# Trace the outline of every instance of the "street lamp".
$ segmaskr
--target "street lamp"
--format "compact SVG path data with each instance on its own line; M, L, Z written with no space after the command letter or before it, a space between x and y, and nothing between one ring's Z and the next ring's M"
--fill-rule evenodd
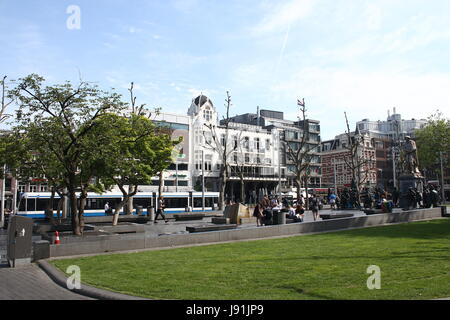
M383 169L379 168L378 170L380 173L380 177L381 185L383 186L383 190L384 188L383 173Z

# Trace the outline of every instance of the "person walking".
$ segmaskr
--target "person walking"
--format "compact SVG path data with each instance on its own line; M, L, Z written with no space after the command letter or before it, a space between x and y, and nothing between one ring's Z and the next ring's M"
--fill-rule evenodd
M318 219L319 215L319 200L315 194L314 193L310 200L311 202L311 208L313 215L314 221L316 221Z
M106 202L105 207L104 205L105 215L111 214L110 213L112 212L112 208L109 206L109 202Z
M162 219L167 223L168 221L165 216L164 213L165 206L164 202L164 198L161 196L158 201L158 209L156 214L154 223L157 223L158 216L161 215Z
M263 226L263 220L264 216L263 213L263 209L261 205L261 204L258 203L255 207L254 209L253 216L256 217L257 225L257 227L262 226Z

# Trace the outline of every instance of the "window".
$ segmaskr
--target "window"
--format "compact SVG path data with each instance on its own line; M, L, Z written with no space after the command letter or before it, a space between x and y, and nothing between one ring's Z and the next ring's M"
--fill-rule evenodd
M221 145L224 146L225 146L226 143L225 134L221 134Z
M210 121L212 118L212 112L210 108L211 107L206 107L204 111L203 112L203 116L206 121Z
M235 136L233 136L234 145L234 149L237 149L238 147L238 138L235 134Z
M244 140L244 148L247 150L251 149L250 148L250 142L249 137L245 137Z
M270 151L270 139L266 139L266 150L269 151Z
M260 139L258 138L254 138L254 141L256 150L258 150L259 152L260 146Z

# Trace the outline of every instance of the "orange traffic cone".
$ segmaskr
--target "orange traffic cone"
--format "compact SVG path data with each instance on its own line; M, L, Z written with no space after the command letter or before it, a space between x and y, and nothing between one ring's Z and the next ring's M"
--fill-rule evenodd
M60 244L59 233L57 230L55 234L56 234L56 237L54 245L55 244Z

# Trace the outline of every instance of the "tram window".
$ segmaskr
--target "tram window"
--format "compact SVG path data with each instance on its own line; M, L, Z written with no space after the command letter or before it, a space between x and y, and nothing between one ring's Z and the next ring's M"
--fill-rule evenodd
M47 209L50 199L36 199L36 210L39 211L43 211Z
M187 205L188 199L186 198L166 198L164 199L166 208L185 208Z
M198 208L202 208L202 199L201 197L197 198L198 197L194 198L194 207ZM212 207L212 202L213 198L211 198L205 197L205 207Z
M133 208L137 208L139 206L143 206L141 207L145 208L151 205L151 198L133 198Z
M35 211L35 209L36 199L30 199L30 197L27 201L27 211Z
M195 197L194 200L194 207L199 208L203 207L202 206L202 198Z

